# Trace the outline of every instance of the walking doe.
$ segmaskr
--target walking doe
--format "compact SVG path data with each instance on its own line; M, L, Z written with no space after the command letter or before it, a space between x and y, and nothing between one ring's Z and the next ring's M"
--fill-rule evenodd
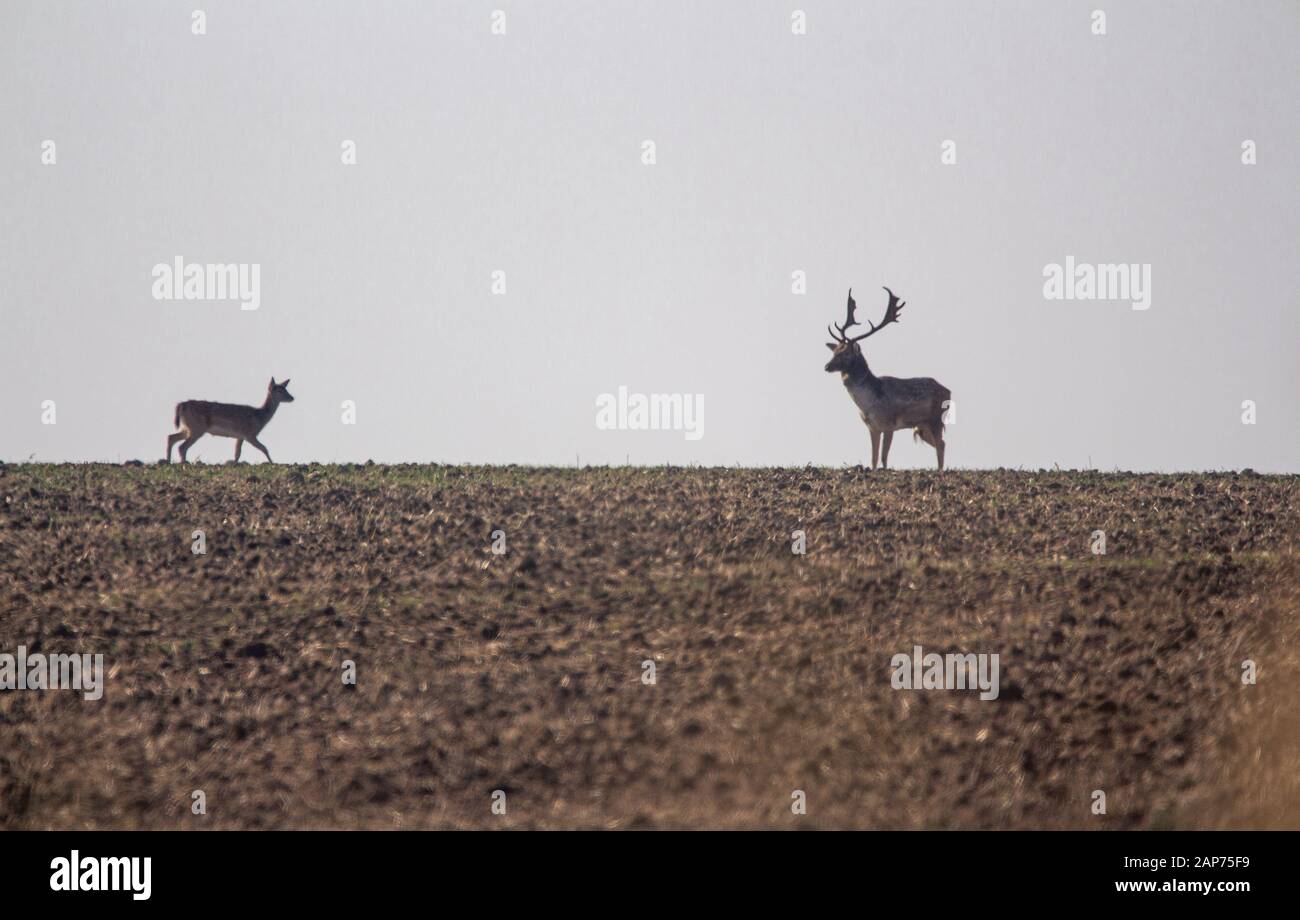
M268 462L272 462L270 452L258 439L258 435L269 422L282 402L293 402L294 398L287 389L288 379L278 384L272 376L264 403L259 407L195 400L184 401L175 406L174 424L181 429L167 438L167 462L171 463L172 447L180 440L179 455L182 463L187 462L187 451L204 433L236 439L234 460L238 462L245 439L264 454Z

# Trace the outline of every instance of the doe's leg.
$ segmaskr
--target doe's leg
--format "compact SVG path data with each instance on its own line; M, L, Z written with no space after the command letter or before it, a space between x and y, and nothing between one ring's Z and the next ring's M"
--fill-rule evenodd
M268 462L273 462L270 454L266 447L255 437L251 437L247 439L251 445L260 451L264 454Z
M166 456L167 462L170 463L173 448L176 443L182 440L186 437L186 433L183 431L168 435Z
M179 450L180 458L182 463L187 463L187 450L203 435L189 435L180 445Z
M894 430L888 430L883 433L882 458L882 469L888 469L888 456L892 442Z

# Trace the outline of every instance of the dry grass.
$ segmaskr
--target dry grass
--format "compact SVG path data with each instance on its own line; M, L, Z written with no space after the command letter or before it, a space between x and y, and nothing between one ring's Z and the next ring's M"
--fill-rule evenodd
M0 692L0 827L732 827L995 828L1300 826L1296 715L1297 481L1294 477L830 470L594 469L406 467L132 467L0 465L0 649L102 652L111 675L103 702L91 703L70 692ZM928 650L999 653L1002 696L891 690L889 659L919 643ZM1260 685L1242 686L1241 661L1258 662ZM493 789L507 790L508 814L488 812ZM1091 815L1091 790L1106 790L1108 815ZM1107 531L1108 555L1089 553L1089 534ZM807 556L790 553L792 530L807 530ZM208 815L189 814L193 789L206 791ZM791 815L793 789L807 792L808 815ZM206 530L208 554L191 554L191 532ZM643 660L657 661L658 684L641 683ZM491 532L505 530L509 552L492 555ZM342 684L345 659L358 663L358 685Z

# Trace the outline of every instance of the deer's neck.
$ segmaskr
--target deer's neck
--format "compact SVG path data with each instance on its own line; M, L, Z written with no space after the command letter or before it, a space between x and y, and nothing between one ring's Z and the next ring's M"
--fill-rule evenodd
M262 406L256 410L257 414L262 426L265 426L273 416L278 408L279 402L274 400L268 395Z
M881 386L879 379L872 373L863 357L857 356L848 370L842 372L842 381L847 388L866 388L874 392L879 393Z

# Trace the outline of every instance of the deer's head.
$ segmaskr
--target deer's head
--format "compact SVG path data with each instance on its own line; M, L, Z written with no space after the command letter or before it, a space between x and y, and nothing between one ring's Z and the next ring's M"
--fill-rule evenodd
M293 402L294 398L287 389L287 386L290 381L286 378L282 383L277 383L272 376L268 388L268 399L272 402L276 403L287 402Z
M832 357L825 367L826 372L849 372L857 359L861 356L861 349L856 343L848 342L839 342L837 343L826 343L828 348L832 351Z
M828 326L833 342L825 343L832 352L832 357L825 367L826 372L849 372L856 363L861 360L861 349L858 342L872 335L889 324L898 322L900 312L906 302L900 301L887 287L883 289L889 294L889 301L884 316L879 324L872 324L868 319L869 331L852 338L847 336L846 329L859 324L855 317L856 303L852 296L851 287L848 295L846 320L844 324L833 324L833 328Z

